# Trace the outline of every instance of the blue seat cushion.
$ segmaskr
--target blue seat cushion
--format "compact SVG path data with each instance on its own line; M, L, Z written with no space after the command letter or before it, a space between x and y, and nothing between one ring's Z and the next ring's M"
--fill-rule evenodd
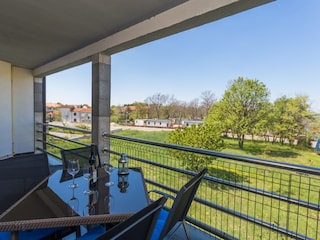
M157 220L156 225L153 232L151 239L152 240L158 240L159 238L166 221L169 214L169 212L167 210L163 209L160 212L160 213Z
M39 229L31 230L19 231L19 238L17 239L22 240L39 239L43 238L52 234L63 229L64 228L48 228L44 229ZM11 232L0 232L0 240L9 240L11 235Z
M94 239L98 237L107 231L105 229L103 226L99 225L91 229L86 233L82 236L76 239L79 240L90 240Z

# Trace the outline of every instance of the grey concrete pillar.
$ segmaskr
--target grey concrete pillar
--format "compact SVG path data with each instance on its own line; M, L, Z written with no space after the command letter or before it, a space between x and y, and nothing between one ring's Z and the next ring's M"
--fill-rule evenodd
M34 138L35 144L34 143L35 149L35 153L39 153L42 151L37 150L38 148L43 149L45 149L45 144L44 142L46 138L46 134L42 134L45 132L45 127L36 123L44 123L45 121L45 116L46 112L45 107L46 98L45 91L45 78L34 78L34 114L35 126L34 131L35 140ZM37 141L37 139L43 140L41 141Z
M99 151L101 162L109 161L109 155L101 151L105 148L110 149L110 144L109 140L104 139L102 135L105 132L110 133L110 106L111 84L111 56L99 53L101 54L94 55L92 59L92 143L97 144Z

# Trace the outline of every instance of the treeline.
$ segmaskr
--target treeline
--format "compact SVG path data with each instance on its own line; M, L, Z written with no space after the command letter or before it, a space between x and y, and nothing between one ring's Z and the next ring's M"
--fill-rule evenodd
M112 106L111 121L121 123L132 123L136 119L180 119L203 119L207 116L210 109L214 104L217 101L214 94L210 91L204 91L199 98L195 98L189 102L181 101L177 99L173 96L168 95L159 93L155 93L155 94L146 98L144 102L136 102L131 104L127 104L123 106Z
M117 122L124 122L129 123L138 118L191 119L199 119L204 120L206 126L210 126L211 131L203 131L207 134L213 134L212 129L215 129L214 133L231 133L234 137L238 138L239 147L243 148L246 135L257 136L264 137L266 141L278 141L281 143L288 141L290 145L296 144L310 145L310 141L313 136L318 136L320 132L320 120L319 113L312 112L309 102L309 97L304 95L293 97L282 96L273 102L269 101L270 93L265 84L255 79L245 79L241 77L230 82L220 101L216 99L214 93L207 91L203 92L200 97L188 102L179 101L173 96L158 93L146 98L143 103L135 103L126 105L121 107L113 106L112 111L111 120ZM190 140L184 144L180 138L179 144L190 145ZM215 149L211 145L210 149ZM192 135L197 134L194 131ZM208 139L213 136L207 136Z

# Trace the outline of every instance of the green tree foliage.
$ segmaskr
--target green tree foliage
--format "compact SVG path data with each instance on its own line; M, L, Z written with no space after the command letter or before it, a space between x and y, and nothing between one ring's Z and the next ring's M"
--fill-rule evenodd
M205 123L215 126L221 130L221 132L228 131L229 129L237 136L239 146L242 150L244 142L245 135L254 131L261 120L265 119L266 111L263 111L266 107L268 103L269 92L264 83L257 80L245 79L240 77L232 82L225 92L221 100L211 108L210 112Z
M197 126L193 125L190 127L176 130L169 133L169 143L179 145L205 149L218 151L224 148L224 143L221 137L221 132L217 129L210 125L201 125L203 124ZM172 154L178 159L181 159L183 163L183 167L190 170L198 171L202 168L209 165L213 158L211 157L207 157L202 155L174 150L172 150Z
M284 143L285 139L287 139L290 145L293 145L295 140L298 140L299 145L299 139L305 143L309 142L305 139L309 137L309 131L311 124L314 119L314 114L310 111L310 107L308 103L308 96L298 96L294 98L287 98L285 95L275 100L274 105L274 118L272 122L272 132L275 137L279 138L281 143Z

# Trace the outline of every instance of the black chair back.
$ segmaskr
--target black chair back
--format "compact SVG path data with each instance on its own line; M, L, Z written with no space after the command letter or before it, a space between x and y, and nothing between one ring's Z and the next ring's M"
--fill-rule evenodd
M1 190L0 195L0 214L35 186L50 174L49 169L47 154L45 153L33 154L35 153L26 153L24 154L20 154L10 158L4 160L0 160L0 186Z
M61 149L61 155L63 163L63 169L67 169L67 165L68 160L73 159L78 159L79 161L80 166L84 166L83 165L88 163L91 152L91 146L84 146L86 147L82 147L73 149L69 149L65 150L66 149ZM96 167L101 167L101 163L99 153L97 146L98 145L94 145L95 149L96 156L98 159L98 166Z
M185 219L191 204L198 189L202 179L206 173L208 169L206 168L205 168L195 176L179 190L173 204L171 209L170 209L168 217L160 235L160 239L163 239L178 222L179 222L183 223Z
M104 234L97 238L97 240L110 240L114 239L121 240L136 239L147 240L151 238L158 216L164 204L167 199L166 197L162 197L145 208L135 214L129 218L125 221L117 225L109 230Z

